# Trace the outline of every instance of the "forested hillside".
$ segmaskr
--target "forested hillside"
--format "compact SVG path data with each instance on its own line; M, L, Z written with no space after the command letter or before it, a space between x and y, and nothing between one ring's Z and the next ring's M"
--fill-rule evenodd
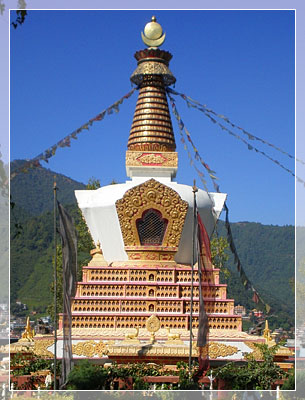
M293 325L294 317L295 294L294 292L295 260L295 230L293 226L283 226L263 225L259 223L246 222L231 224L232 232L234 240L240 259L248 277L264 299L272 308L272 314L276 311L276 316L270 319L272 325L274 319L279 317L279 312L281 321L284 326L286 320ZM245 291L241 284L236 271L232 255L229 259L228 266L232 272L231 276L227 279L229 295L241 302L249 308L256 306L251 300L253 293ZM218 228L219 234L225 236L225 229L223 221L219 221Z
M16 175L11 181L11 195L12 201L29 213L31 215L39 215L46 211L51 211L53 208L53 190L54 178L58 188L57 193L57 197L60 202L64 204L76 204L76 200L74 194L74 190L85 189L85 185L63 175L42 167L36 167L38 168L29 169L28 172ZM11 173L17 168L21 167L26 162L23 160L16 160L11 163Z
M17 216L22 226L22 231L11 240L11 301L13 306L17 299L26 304L32 310L42 313L46 311L46 307L52 302L52 294L50 289L53 278L54 240L53 212L46 212L39 216L31 217L24 215L24 219L20 219L21 211L17 209ZM80 215L76 205L65 206L76 224L80 223ZM79 261L89 257L89 254L79 254ZM10 229L12 238L17 231L13 225Z

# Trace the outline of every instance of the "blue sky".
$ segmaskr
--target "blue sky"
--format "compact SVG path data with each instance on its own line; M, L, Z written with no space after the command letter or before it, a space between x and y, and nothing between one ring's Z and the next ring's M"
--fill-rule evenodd
M162 48L174 54L169 67L177 79L175 89L198 100L220 114L224 114L239 126L293 154L295 149L294 110L294 34L294 11L210 11L87 11L30 11L24 25L11 32L11 159L35 157L111 104L131 89L129 78L136 67L134 52L145 47L139 34L154 13L166 33L166 40ZM294 223L295 190L293 177L214 125L202 113L186 107L182 100L177 100L177 107L202 157L216 172L222 192L227 192L231 221L250 221L280 225ZM103 186L113 179L123 183L126 179L124 158L137 95L136 93L120 107L120 113L112 115L97 123L87 133L81 133L78 140L72 142L71 148L59 149L45 166L84 183L92 176L100 179ZM180 142L176 122L173 116L173 122L179 156L179 170L176 181L191 185L196 175ZM295 162L269 148L253 142L257 147L293 170Z

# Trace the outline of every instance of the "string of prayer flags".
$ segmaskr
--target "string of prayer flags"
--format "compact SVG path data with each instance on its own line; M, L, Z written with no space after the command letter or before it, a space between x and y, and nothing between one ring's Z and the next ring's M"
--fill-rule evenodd
M274 145L248 132L242 128L234 124L226 117L222 115L217 113L196 101L190 97L180 93L170 88L167 88L167 93L178 95L184 99L189 107L195 108L204 113L211 121L219 126L223 130L244 143L250 151L253 150L257 153L265 157L283 169L294 177L295 177L298 182L303 184L305 188L305 181L299 177L295 175L293 171L286 167L277 160L271 157L263 151L260 150L248 142L243 138L231 130L226 127L214 118L208 113L210 113L217 117L221 118L233 127L239 129L251 140L257 140L277 150L291 158L305 165L305 162L300 159L296 158L285 151Z
M266 303L264 301L258 293L248 278L243 268L240 260L234 243L230 224L229 219L229 210L225 202L224 206L225 212L226 210L225 224L227 231L227 239L231 250L234 257L234 262L237 266L237 270L242 283L247 290L252 290L253 294L252 300L257 304L261 304L265 307L267 314L270 312L271 307Z
M217 122L217 123L221 128L222 130L226 131L231 135L235 137L239 140L243 142L248 148L248 150L253 150L258 153L262 155L285 170L289 173L294 177L296 177L295 176L294 172L287 168L278 161L274 159L268 155L264 152L251 145L244 139L235 133L230 130L220 123Z
M215 180L218 179L215 174L215 173L216 172L209 168L208 164L203 160L198 151L191 137L190 133L183 122L181 117L179 114L173 98L172 97L169 93L167 93L172 107L173 113L175 116L177 120L179 129L179 132L183 139L184 143L184 147L187 149L187 147L183 136L183 131L184 131L188 140L191 144L192 147L195 154L195 159L201 163L208 173L213 182L214 186L218 186ZM202 182L206 191L210 198L209 192L206 186L206 182L203 177L204 177L204 175L194 164L190 154L188 150L187 150L188 154L189 158L191 159L191 163L195 168ZM200 172L199 174L198 172L199 170Z
M203 172L198 169L195 165L192 158L191 154L188 149L186 142L184 138L183 131L184 129L184 132L188 132L187 135L188 140L193 146L194 147L192 140L191 140L189 132L185 130L185 127L183 122L178 112L173 99L170 95L168 92L168 94L169 100L172 107L173 113L177 121L181 138L181 141L184 145L184 149L186 150L189 160L190 158L190 163L195 169L198 174L201 181L204 187L206 192L210 198L209 192L206 183ZM198 151L197 152L199 155Z
M186 128L179 113L175 104L174 100L170 94L171 90L167 92L172 107L173 113L177 119L179 130L181 137L181 141L184 145L184 147L187 152L188 156L198 175L203 184L206 191L210 198L203 172L199 170L193 162L191 155L188 149L184 138L183 131L184 131L186 135L188 140L191 144L195 155L194 158L198 161L200 161L203 166L207 171L213 183L216 192L220 193L220 188L216 181L217 177L216 178L215 172L209 166L202 158L191 137L190 132ZM225 224L227 232L227 239L232 253L234 257L234 262L236 265L239 276L243 285L246 290L250 290L254 293L252 299L255 303L259 303L265 307L267 313L271 312L270 311L270 306L263 301L263 300L248 278L243 268L233 239L232 232L229 220L229 210L225 202L224 206L226 213ZM216 123L220 124L211 117Z
M294 159L299 162L305 165L304 161L300 159L295 157L284 150L273 144L265 140L250 133L241 127L235 124L227 117L221 114L219 114L214 111L206 106L207 105L202 104L188 96L184 94L178 92L171 88L166 89L171 93L175 95L179 95L182 99L186 101L188 107L193 107L198 109L203 112L212 114L217 117L222 119L234 128L238 129L247 136L249 140L256 140L262 143L271 147L292 159ZM211 122L218 123L215 119L210 116Z
M106 109L101 112L77 129L43 152L34 158L28 161L23 165L15 170L11 174L11 180L19 173L26 172L30 169L41 166L39 161L44 161L48 163L48 160L55 155L58 148L63 148L71 146L71 139L76 140L78 134L85 130L89 130L89 127L95 122L103 120L105 116L112 114L114 110L117 114L119 111L119 106L134 93L137 88L135 87L121 98Z

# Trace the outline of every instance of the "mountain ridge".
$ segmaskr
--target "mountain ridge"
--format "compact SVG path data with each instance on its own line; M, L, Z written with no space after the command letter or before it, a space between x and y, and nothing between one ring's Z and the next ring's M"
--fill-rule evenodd
M28 172L18 173L11 181L11 200L26 211L31 215L39 215L46 211L51 211L53 208L53 190L54 180L56 180L57 189L57 199L63 204L76 204L76 199L74 195L74 190L81 190L86 188L85 184L76 181L60 173L55 172L49 169L40 166L28 170ZM17 168L21 168L26 162L25 160L15 160L11 162L11 172L14 172Z

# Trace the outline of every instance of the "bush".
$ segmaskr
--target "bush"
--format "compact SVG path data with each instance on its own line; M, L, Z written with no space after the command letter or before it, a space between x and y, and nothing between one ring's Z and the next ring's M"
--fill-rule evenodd
M50 370L53 374L53 359L47 359L41 358L34 356L26 355L22 353L17 353L12 357L11 366L16 368L12 369L12 375L15 376L29 375L33 372L44 370ZM58 362L56 367L57 371L57 374L60 374L61 368L61 364L62 363Z
M95 365L91 363L87 360L81 360L78 364L74 366L68 377L67 389L74 390L103 390L107 383L108 378L108 374L106 369L100 366Z

